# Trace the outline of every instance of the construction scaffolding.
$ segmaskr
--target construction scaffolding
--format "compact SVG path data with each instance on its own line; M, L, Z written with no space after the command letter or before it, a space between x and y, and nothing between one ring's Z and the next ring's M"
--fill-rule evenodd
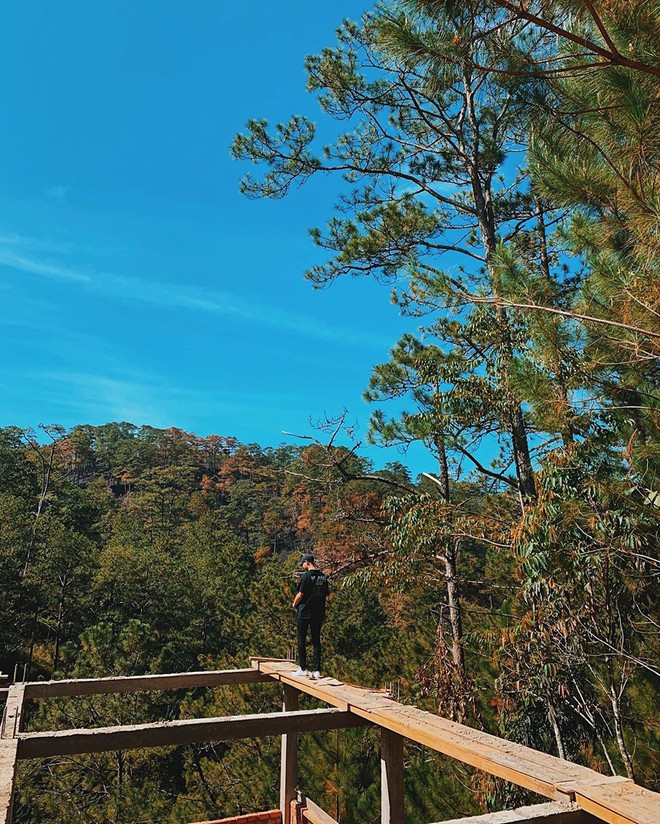
M254 657L246 669L40 682L16 683L8 687L0 737L0 824L10 824L17 760L62 755L179 745L281 735L280 808L224 820L237 822L338 824L298 788L297 743L301 733L365 726L381 728L381 824L404 824L404 739L408 739L550 799L550 803L460 820L462 824L581 824L603 821L613 824L660 824L660 796L623 777L603 775L587 768L471 728L393 700L386 692L350 685L333 678L313 680L293 676L294 665L290 661ZM276 680L284 687L282 712L215 718L190 719L103 728L23 732L21 721L25 702L53 697L129 693L152 690L188 689L239 684L271 683ZM326 709L299 710L299 695L308 694L328 705Z

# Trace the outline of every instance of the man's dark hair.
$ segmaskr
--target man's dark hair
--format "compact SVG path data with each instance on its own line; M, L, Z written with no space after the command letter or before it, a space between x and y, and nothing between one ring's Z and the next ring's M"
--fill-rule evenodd
M305 563L308 562L314 564L315 562L314 555L310 554L303 554L301 558L301 563Z

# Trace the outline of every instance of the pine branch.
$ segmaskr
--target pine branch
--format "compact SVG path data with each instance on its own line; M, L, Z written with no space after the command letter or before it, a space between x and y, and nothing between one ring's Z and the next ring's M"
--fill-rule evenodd
M634 60L623 55L615 48L603 48L596 43L533 13L524 8L521 4L516 4L507 0L492 0L496 5L513 13L518 17L526 20L541 28L583 47L605 59L608 63L620 65L655 76L660 76L660 67Z

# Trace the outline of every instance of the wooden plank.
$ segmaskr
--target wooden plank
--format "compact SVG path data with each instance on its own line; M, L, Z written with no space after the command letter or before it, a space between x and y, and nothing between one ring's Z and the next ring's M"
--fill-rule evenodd
M0 730L0 824L11 824L16 767L18 755L18 735L22 725L22 715L24 699L24 683L18 683L9 687Z
M331 704L342 711L348 712L350 705L348 701L337 695L334 700L329 701L327 697L328 688L324 687L317 682L306 679L296 678L283 673L278 673L278 680L292 687L320 700Z
M553 802L522 807L516 809L440 822L435 824L597 824L597 819L580 809L574 803L564 804Z
M25 686L25 699L41 699L51 697L125 693L155 690L177 689L258 683L262 683L272 680L251 668L233 670L203 671L132 676L120 676L90 679L67 679L42 682L28 682Z
M291 801L290 808L290 818L291 824L303 824L301 812L302 812L302 805L295 799Z
M547 780L550 765L554 764L556 770L553 776L557 783L578 778L577 766L553 757L443 719L413 707L404 706L381 694L374 694L373 691L345 685L326 687L323 683L293 678L290 674L296 666L286 661L259 663L260 671L277 675L278 679L293 684L300 690L345 710L353 712L368 720L427 746L504 778L548 797L558 799L566 798L566 792L556 787L554 782ZM520 757L532 754L533 764Z
M282 735L281 746L280 791L280 808L283 824L291 824L291 803L295 797L295 789L297 782L297 749L298 737L295 731ZM283 712L294 712L299 710L299 692L292 687L284 685Z
M525 758L527 748L502 741L500 747L493 747L484 734L468 739L456 734L451 728L436 721L445 721L429 714L428 719L398 711L394 712L388 709L363 711L351 705L351 711L379 725L432 749L545 796L556 800L567 799L567 793L557 787L557 783L568 778L564 768L553 771L554 764L549 760L542 766Z
M302 806L302 813L303 821L307 821L310 824L338 824L338 822L328 814L307 796L299 792L297 794L298 801Z
M441 736L456 742L458 746L473 748L492 758L508 758L518 760L530 770L553 777L553 781L563 782L596 777L607 781L611 779L579 765L507 740L448 720L439 716L425 712L415 707L399 705L391 711L400 714L405 723L413 726L418 725L432 730Z
M575 798L579 806L598 818L611 824L660 824L660 794L651 791L641 787L628 780L612 781L596 785L581 783L574 786Z
M319 679L299 678L292 675L297 667L295 663L287 660L265 659L251 658L252 665L261 672L293 686L301 685L300 689L307 694L326 700L327 696L327 690L340 687L342 699L334 703L338 708L349 703L353 700L361 706L401 706L392 700L388 689L371 689L349 684L331 677L323 677Z
M0 824L11 824L15 775L17 756L18 741L15 737L6 739L0 739Z
M403 705L367 690L347 685L308 681L290 677L295 665L287 661L262 661L255 658L251 664L262 672L287 683L295 681L299 690L427 747L554 800L561 801L575 800L582 809L611 824L660 824L660 794L639 787L630 780L602 775L590 769L447 720L413 707Z
M381 729L381 824L403 824L404 818L404 784L403 737L386 729Z
M354 715L334 709L322 709L285 713L277 713L215 718L191 719L136 725L19 734L18 759L25 759L84 753L167 746L175 746L194 743L280 735L284 733L317 731L362 726L365 722Z
M339 686L327 687L321 683L290 677L296 666L289 661L269 662L256 662L261 672L276 675L278 679L295 685L301 690L343 710L354 712L367 720L391 730L431 748L466 762L551 798L566 798L566 794L556 789L553 783L547 780L548 760L554 757L539 754L544 762L536 769L533 764L525 771L519 771L520 763L500 750L503 744L515 748L522 752L528 749L440 718L413 707L407 707L383 696L375 698L371 691L357 687ZM554 758L563 768L556 775L557 780L569 780L578 776L572 771L565 768L566 762ZM465 730L473 737L466 741L450 733L452 727ZM496 771L489 768L491 760L503 762ZM491 746L484 751L484 741L495 742L495 749ZM436 720L443 726L440 730L430 722ZM542 777L526 776L525 772L538 773ZM516 780L518 771L524 780ZM484 752L491 757L484 757Z
M2 725L0 732L0 737L5 738L14 738L21 729L22 721L23 704L25 699L25 684L18 683L10 686L3 714Z
M292 664L295 669L296 665L291 659L286 659L270 657L254 656L248 656L251 666L258 669L258 664L261 662L268 662L283 663Z

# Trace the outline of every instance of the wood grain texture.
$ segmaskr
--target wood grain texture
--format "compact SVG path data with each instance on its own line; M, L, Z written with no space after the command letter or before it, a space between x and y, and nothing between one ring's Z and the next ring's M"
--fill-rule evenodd
M307 796L299 792L297 792L297 799L301 807L301 816L304 822L311 824L337 824L339 823L321 808Z
M403 737L387 729L381 729L381 824L404 824L404 784Z
M418 743L551 799L564 802L575 801L581 809L610 824L660 824L660 794L641 788L628 779L616 776L605 776L590 769L448 720L414 707L400 704L382 693L325 679L314 682L292 678L291 673L296 666L287 661L265 661L255 658L250 663L259 671L335 706Z
M364 725L364 721L352 714L333 709L322 709L287 713L276 713L240 716L183 720L137 725L19 734L18 759L25 759L108 751L181 745L202 742L264 737L296 732L322 731Z
M0 729L0 824L11 824L16 766L18 755L18 735L21 730L25 687L22 682L9 687Z
M130 676L120 676L90 679L68 679L39 682L29 682L25 684L25 699L40 699L52 697L131 693L142 691L206 687L267 682L269 679L252 668L235 670L202 671L192 672Z
M297 782L297 754L298 734L294 731L282 735L281 744L280 789L280 808L283 824L291 824L291 803L295 798L295 789ZM291 687L284 685L283 712L297 712L299 707L299 692Z
M572 803L564 804L556 802L541 803L510 810L469 817L442 822L438 822L435 824L597 824L598 820L582 810Z

